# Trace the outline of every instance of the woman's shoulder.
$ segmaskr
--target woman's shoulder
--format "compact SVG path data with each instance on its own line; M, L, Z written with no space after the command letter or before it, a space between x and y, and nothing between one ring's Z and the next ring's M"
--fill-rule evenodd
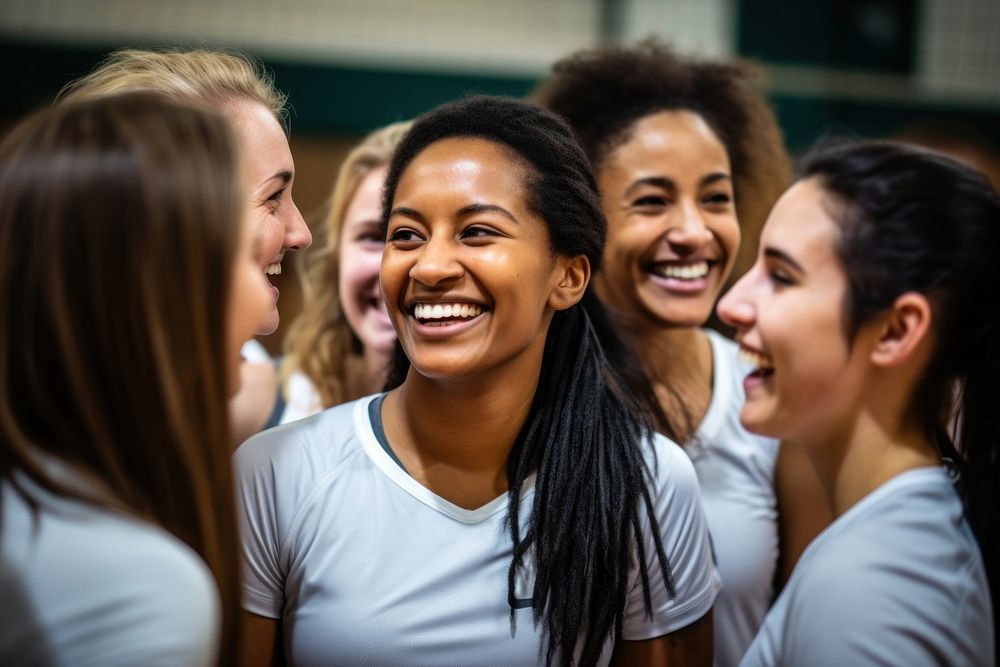
M692 461L678 444L662 434L654 433L644 452L650 483L649 487L655 504L666 510L667 506L680 507L695 507L702 513L700 484Z
M157 664L163 660L192 665L212 664L217 647L221 611L216 585L208 568L195 552L169 532L139 519L67 499L45 498L36 514L14 493L4 493L3 564L2 583L7 635L0 650L0 657L41 637L60 664Z
M285 388L286 405L280 419L281 424L294 422L316 414L322 411L322 402L319 392L314 384L303 372L296 370L289 375Z
M275 427L254 436L241 445L234 454L234 464L238 483L270 486L280 482L286 488L294 487L306 489L335 469L357 456L362 450L359 440L359 429L370 429L367 413L368 403L376 396L369 396L332 407L304 419Z

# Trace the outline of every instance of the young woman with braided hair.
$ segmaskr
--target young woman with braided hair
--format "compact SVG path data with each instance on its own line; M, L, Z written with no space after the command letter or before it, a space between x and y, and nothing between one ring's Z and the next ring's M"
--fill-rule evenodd
M267 665L280 630L290 664L520 665L525 664L633 664L711 664L711 607L719 586L692 466L676 445L653 433L650 418L609 366L580 301L602 256L605 225L589 164L565 123L539 107L503 98L472 98L440 107L419 119L398 147L387 173L383 212L386 237L380 285L401 345L388 390L255 437L237 451L247 566L245 589L253 654Z

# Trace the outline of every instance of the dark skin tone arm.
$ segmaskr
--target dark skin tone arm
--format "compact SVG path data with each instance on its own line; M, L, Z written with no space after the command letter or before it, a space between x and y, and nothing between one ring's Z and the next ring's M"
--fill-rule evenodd
M610 665L625 667L663 666L674 667L711 667L713 660L713 616L710 610L706 615L694 623L670 634L648 640L634 641L620 641L616 644ZM243 611L244 627L243 653L241 664L245 667L280 667L285 664L282 647L280 620L267 618Z
M281 620L267 618L248 612L243 612L243 643L241 661L242 667L280 667L284 665L283 642L281 634Z
M714 639L713 614L711 609L705 616L688 626L669 634L648 640L634 641L621 640L617 642L610 664L614 667L645 667L654 665L672 667L712 667L714 655L713 643Z

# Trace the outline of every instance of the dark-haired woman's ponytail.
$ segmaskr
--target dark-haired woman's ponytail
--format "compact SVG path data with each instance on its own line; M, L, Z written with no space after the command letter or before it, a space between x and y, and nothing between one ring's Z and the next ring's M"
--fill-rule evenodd
M529 558L535 565L533 607L535 620L544 622L547 664L596 664L608 639L620 637L629 587L631 564L648 562L643 548L641 510L645 511L669 595L674 595L669 562L662 545L648 485L648 471L643 452L653 434L649 415L620 382L605 357L586 311L580 305L555 314L548 334L541 373L530 416L508 459L509 527L514 546L508 586L513 617L515 579ZM520 490L530 475L536 473L532 513L525 534L520 534ZM645 567L639 566L646 612L652 614L650 584Z
M982 355L964 380L960 395L958 448L962 456L960 488L966 505L966 515L978 541L986 569L994 611L994 636L1000 637L1000 513L998 493L1000 489L1000 365L1000 324L994 314L992 323L977 332L982 342L975 348L982 351Z

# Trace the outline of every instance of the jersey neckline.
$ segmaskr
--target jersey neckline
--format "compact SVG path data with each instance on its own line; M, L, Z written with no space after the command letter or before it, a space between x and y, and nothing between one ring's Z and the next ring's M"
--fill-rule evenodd
M381 400L385 397L386 393L379 393L359 400L354 404L353 417L356 432L365 453L378 469L395 484L423 504L459 522L469 524L479 523L501 511L505 511L508 505L508 496L506 492L483 505L471 510L459 506L445 499L423 486L407 473L387 452L379 441L369 415L369 407L372 401ZM525 481L521 495L522 503L534 492L535 474L533 473Z

